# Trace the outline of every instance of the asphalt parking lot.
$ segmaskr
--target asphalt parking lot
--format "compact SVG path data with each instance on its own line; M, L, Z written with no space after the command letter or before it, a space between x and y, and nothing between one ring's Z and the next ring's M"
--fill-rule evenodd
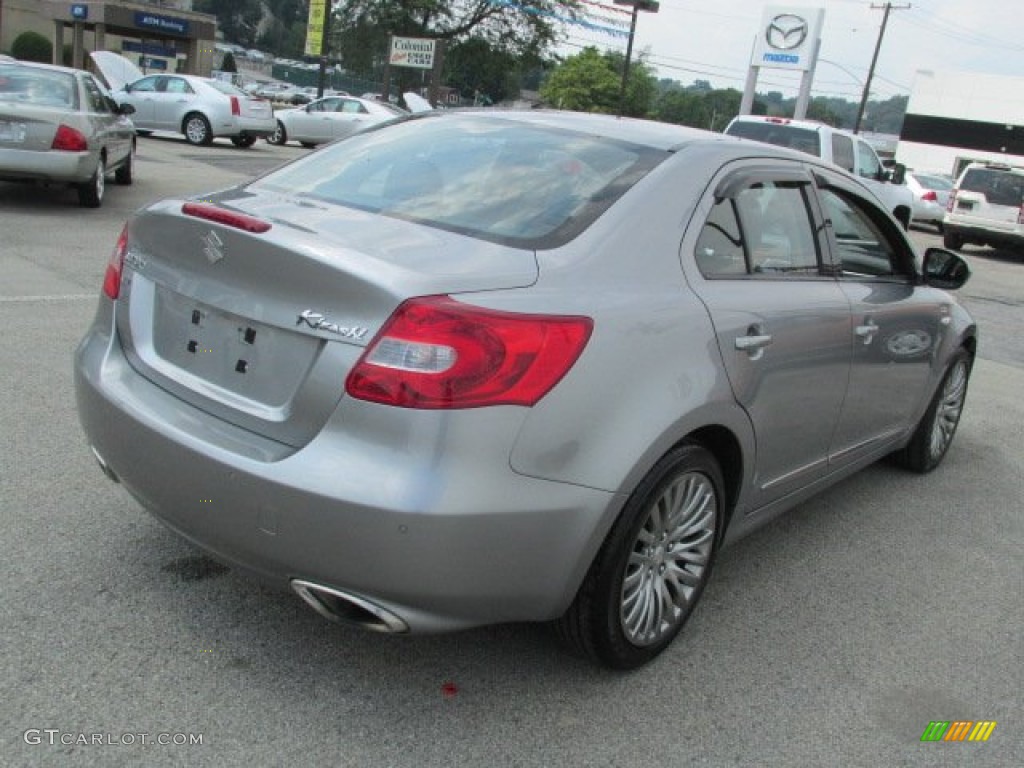
M136 185L108 187L103 209L79 210L73 192L0 184L0 426L0 566L1 572L0 765L301 766L1005 766L1024 766L1024 472L1024 258L969 247L974 276L960 295L981 323L980 354L957 440L941 469L924 478L879 464L812 500L723 552L702 602L678 641L652 665L630 674L612 674L567 655L543 626L502 626L437 637L386 637L328 624L291 594L269 590L221 568L166 530L98 471L78 424L72 388L71 355L92 317L106 262L125 217L149 201L224 187L308 151L259 143L246 151L222 141L201 149L174 138L140 139ZM921 743L922 731L934 720L997 721L986 743ZM935 232L919 229L912 236L921 248L940 243Z

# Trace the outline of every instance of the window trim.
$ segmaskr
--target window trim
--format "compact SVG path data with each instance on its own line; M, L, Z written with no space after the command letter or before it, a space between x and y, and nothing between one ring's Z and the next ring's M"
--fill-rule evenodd
M782 161L777 164L765 164L762 160L751 164L744 164L726 172L714 186L714 191L697 212L700 223L689 255L697 272L704 280L713 281L811 281L834 280L836 269L828 243L823 240L824 218L816 190L817 178L807 165ZM797 185L801 188L818 264L818 273L795 271L791 273L779 272L752 272L749 251L743 230L743 224L735 208L735 200L739 193L755 185L765 183L788 185ZM714 205L727 199L731 202L743 242L743 248L747 271L742 274L705 274L700 267L695 250Z

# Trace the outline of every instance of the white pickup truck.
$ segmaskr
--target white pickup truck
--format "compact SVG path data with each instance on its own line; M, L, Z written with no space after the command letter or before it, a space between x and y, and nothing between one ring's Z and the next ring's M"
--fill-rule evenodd
M885 168L872 147L857 135L814 121L765 116L742 115L733 119L724 131L728 135L760 141L797 150L822 158L865 180L870 189L906 229L909 225L913 203L913 194L904 181L905 167L897 163L891 170Z

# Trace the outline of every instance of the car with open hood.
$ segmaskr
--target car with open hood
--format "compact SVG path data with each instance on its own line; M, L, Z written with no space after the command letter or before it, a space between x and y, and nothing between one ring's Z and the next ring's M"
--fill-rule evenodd
M227 137L238 147L251 147L257 139L273 134L276 126L270 101L252 95L228 82L193 75L160 73L146 75L129 60L113 52L99 51L89 55L113 92L114 98L121 104L130 104L134 109L133 120L140 134L162 131L181 133L190 144L206 145L218 137Z

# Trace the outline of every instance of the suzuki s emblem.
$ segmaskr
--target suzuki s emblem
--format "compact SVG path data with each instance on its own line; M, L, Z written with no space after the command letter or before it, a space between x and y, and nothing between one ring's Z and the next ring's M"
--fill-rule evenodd
M204 245L203 250L208 260L212 265L224 258L223 246L223 242L215 231L211 230L208 234L201 238Z
M779 14L773 18L766 31L766 40L769 46L778 50L792 50L800 47L808 36L808 25L806 20L794 14Z

